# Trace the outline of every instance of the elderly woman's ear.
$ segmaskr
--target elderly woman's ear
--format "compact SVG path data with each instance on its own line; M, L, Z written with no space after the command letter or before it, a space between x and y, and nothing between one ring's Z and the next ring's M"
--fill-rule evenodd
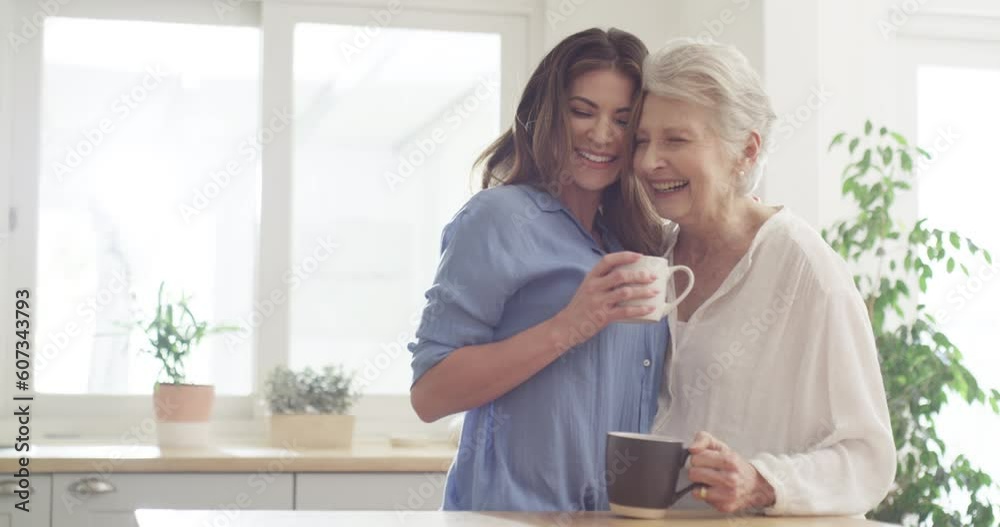
M760 133L756 130L752 130L749 134L742 152L743 158L741 162L740 170L750 171L761 156L762 140Z

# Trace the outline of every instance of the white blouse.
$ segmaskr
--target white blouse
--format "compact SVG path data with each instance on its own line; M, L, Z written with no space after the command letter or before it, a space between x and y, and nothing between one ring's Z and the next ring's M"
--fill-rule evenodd
M748 460L775 489L776 501L765 513L787 515L845 515L865 513L886 496L895 476L896 454L873 334L864 304L843 261L805 221L783 208L761 226L749 249L715 293L693 313L680 334L675 334L676 317L670 317L672 341L652 432L689 443L698 431L707 431ZM687 495L677 506L706 507ZM666 256L672 260L672 244Z

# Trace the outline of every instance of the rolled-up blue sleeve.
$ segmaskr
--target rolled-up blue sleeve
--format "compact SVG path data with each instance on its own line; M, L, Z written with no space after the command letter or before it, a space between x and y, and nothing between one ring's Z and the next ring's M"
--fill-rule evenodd
M495 328L502 317L504 306L508 298L516 292L515 269L513 254L517 254L516 238L509 233L510 219L498 202L482 199L478 195L473 197L443 230L441 258L433 284L427 292L425 305L415 339L408 347L412 355L413 383L457 348L492 342Z

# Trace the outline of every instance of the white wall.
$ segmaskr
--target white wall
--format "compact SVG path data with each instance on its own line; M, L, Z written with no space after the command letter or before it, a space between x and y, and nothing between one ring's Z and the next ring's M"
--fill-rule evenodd
M650 50L657 50L672 38L709 36L717 40L739 46L757 67L761 65L760 26L761 0L629 0L625 2L614 0L545 0L544 25L544 45L546 51L568 35L592 27L615 27L632 32L642 40Z
M9 168L11 136L12 131L10 126L12 109L11 89L12 85L13 57L9 36L15 29L15 23L13 19L13 0L0 0L0 37L0 71L0 211L7 211L9 196ZM7 233L7 214L3 213L0 222L0 233ZM0 259L6 254L2 252L6 244L6 237L1 237L0 242ZM5 257L0 262L6 262ZM0 273L0 278L6 275Z
M576 32L593 27L609 28L614 27L631 32L641 39L653 50L655 43L663 42L672 34L677 31L678 6L681 2L657 0L631 0L627 2L608 0L544 0L544 54L564 38Z
M11 96L13 57L7 36L14 31L13 9L12 0L0 0L0 61L0 291L8 292L7 277L8 250L7 235L9 229L7 212L9 207L10 185L10 146L12 138L11 119L13 101ZM9 337L4 337L0 359L6 364L11 364L7 354ZM8 320L8 308L4 307L0 312Z

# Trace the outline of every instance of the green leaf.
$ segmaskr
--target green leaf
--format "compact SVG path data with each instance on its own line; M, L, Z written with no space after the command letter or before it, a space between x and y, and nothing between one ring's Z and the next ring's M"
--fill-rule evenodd
M869 135L871 132L873 128L873 126L870 120L866 120L865 125L865 135Z
M893 153L892 149L888 148L882 148L882 160L884 165L889 166L891 162L893 157Z
M900 134L896 132L891 132L890 134L900 145L905 147L908 146L907 140Z
M951 243L954 248L959 249L960 247L960 236L955 232L951 232L949 238Z
M850 154L853 154L855 150L860 142L860 138L855 138L850 141L848 149Z
M925 158L929 160L932 158L931 154L927 151L919 147L915 148L919 154L924 156Z
M869 167L871 162L872 152L870 148L865 150L864 154L861 160L858 164L860 171L867 171Z
M856 179L852 178L848 178L844 180L842 187L842 194L847 195L853 192L857 187Z
M955 262L954 258L950 257L949 256L947 263L947 271L948 273L952 273L954 271L955 267Z
M884 136L888 132L887 128L883 126L883 127L880 128L879 133L880 136Z
M828 147L828 151L832 150L834 146L841 143L846 136L846 132L840 132L834 136L831 142Z
M983 255L987 263L987 264L992 265L992 258L990 252L986 250L983 250Z
M913 164L912 159L908 153L904 151L900 151L900 161L901 167L903 171L908 173L912 172L913 168ZM905 187L909 190L909 184Z

